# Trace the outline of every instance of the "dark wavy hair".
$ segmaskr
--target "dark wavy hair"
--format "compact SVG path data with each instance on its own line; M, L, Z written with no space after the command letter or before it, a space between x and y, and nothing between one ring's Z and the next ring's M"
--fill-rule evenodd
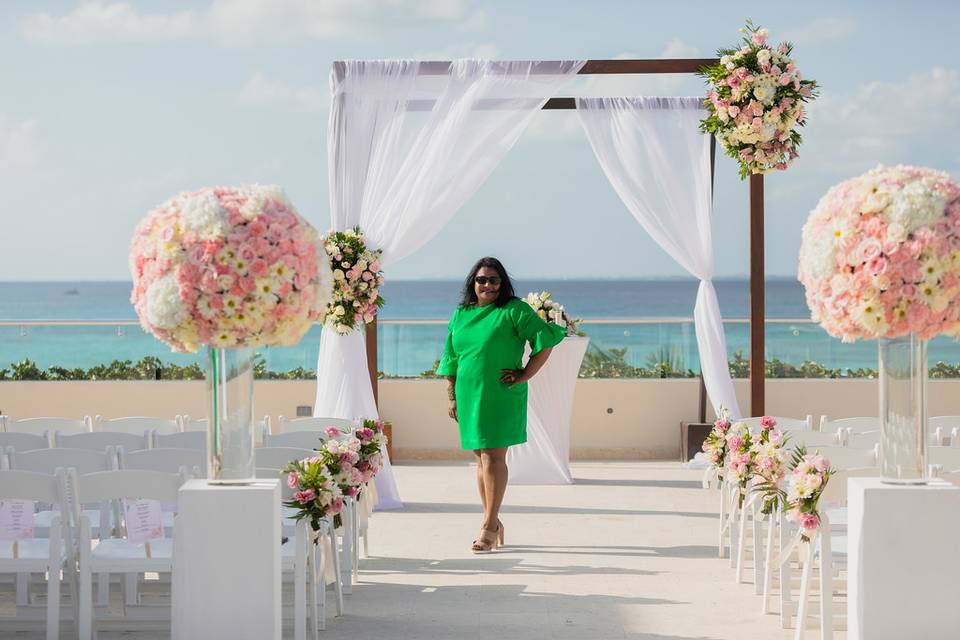
M501 280L498 297L494 304L498 307L502 307L515 297L513 285L508 273L502 263L496 258L487 256L478 260L470 270L464 282L461 306L475 305L478 301L474 286L474 280L480 269L486 267L497 271Z

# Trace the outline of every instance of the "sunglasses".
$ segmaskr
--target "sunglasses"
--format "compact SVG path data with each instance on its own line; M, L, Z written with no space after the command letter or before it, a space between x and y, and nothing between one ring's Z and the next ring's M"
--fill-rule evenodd
M474 280L476 284L483 285L489 284L495 286L499 285L501 282L501 278L497 276L476 276Z

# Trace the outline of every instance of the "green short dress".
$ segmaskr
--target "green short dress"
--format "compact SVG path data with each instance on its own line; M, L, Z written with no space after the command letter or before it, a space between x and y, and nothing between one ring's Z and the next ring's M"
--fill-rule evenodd
M527 383L521 383L510 388L500 381L501 369L516 369L521 368L525 342L531 344L531 355L560 343L565 336L565 330L557 325L543 321L524 300L515 297L502 307L491 304L483 306L460 306L454 312L449 323L444 353L436 372L439 376L456 376L456 397L461 444L464 449L502 448L526 442Z

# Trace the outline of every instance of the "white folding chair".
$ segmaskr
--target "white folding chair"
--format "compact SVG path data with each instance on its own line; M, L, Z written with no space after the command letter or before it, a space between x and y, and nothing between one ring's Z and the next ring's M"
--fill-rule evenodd
M805 635L811 587L812 572L815 564L819 564L819 623L821 640L832 639L834 628L846 629L846 617L844 613L836 620L833 613L834 601L833 578L847 567L847 520L846 516L848 479L855 477L875 477L879 475L879 467L859 468L837 469L829 480L818 502L821 521L819 527L808 544L801 545L801 581L798 601L795 640L801 640Z
M76 585L73 565L71 532L66 515L53 518L48 539L28 538L14 541L0 540L0 573L31 574L47 574L47 585L45 617L24 617L38 622L45 621L47 640L57 640L60 636L61 603L60 592L62 571L70 592L71 602L76 602ZM13 500L22 500L54 504L60 504L66 514L66 506L63 500L64 471L53 475L17 470L1 470L0 475L0 501ZM2 621L19 623L24 620L20 616L21 604L15 603L16 618Z
M960 447L948 447L940 446L938 447L928 447L928 464L938 468L937 470L950 471L960 469Z
M45 435L41 435L29 433L7 432L0 432L0 451L27 451L31 450L44 449L49 447L49 441Z
M209 422L208 418L201 418L199 419L193 418L189 415L178 416L181 422L181 429L188 432L197 431L201 431L206 432ZM269 416L264 416L264 418L256 422L254 425L255 443L262 446L265 434L271 433L271 420Z
M319 417L309 417L289 419L282 415L278 416L278 430L280 434L297 431L318 431L323 432L328 426L333 426L345 433L351 433L358 425L358 421L354 420L339 418Z
M79 449L40 449L21 452L9 451L9 468L54 476L60 470L76 469L81 474L115 469L117 464L115 452L112 447L105 451L95 451ZM64 517L59 502L48 505L41 505L34 517L35 536L40 537L48 537L54 522ZM111 504L106 503L98 505L87 505L81 508L93 524L91 533L99 537L101 529L108 531L111 525ZM31 589L27 575L20 575L17 580L16 597L18 604L26 604ZM69 494L65 496L68 506L72 503Z
M191 431L166 434L151 432L151 448L167 448L190 449L206 453L207 449L207 434L205 430L202 431Z
M49 438L55 430L64 433L79 433L91 431L92 426L92 420L89 415L81 419L76 419L60 417L38 417L15 420L5 416L0 416L0 431L15 433L28 433L43 436Z
M98 414L93 421L93 430L137 434L146 434L150 431L164 434L177 432L181 430L181 422L176 417L171 419L149 416L130 416L111 419L106 419Z
M124 448L118 449L119 469L130 469L156 471L166 473L184 473L185 477L196 477L201 478L206 476L206 457L205 452L194 449L176 448L160 448L139 450L127 452Z
M317 629L325 629L326 607L326 575L325 567L328 554L332 562L335 577L339 572L336 537L333 532L332 516L324 519L318 532L311 532L307 519L296 521L290 517L291 509L284 508L282 531L288 538L281 547L281 563L283 574L292 578L294 592L293 601L294 639L299 640L305 639L308 627L313 638L317 639ZM279 469L256 468L257 478L277 478L283 474ZM337 615L342 615L343 607L342 591L339 580L333 579L336 597ZM295 491L282 481L281 486L283 501L291 500Z
M96 546L92 545L89 520L74 509L73 515L79 522L79 598L78 628L80 640L90 640L98 622L92 599L92 575L106 573L134 574L148 572L171 574L173 566L173 538L167 537L147 543L134 543L123 537L103 539ZM118 501L124 499L144 499L175 503L182 480L180 475L152 471L134 470L121 470L81 475L71 472L69 478L77 501ZM153 620L168 620L170 615L166 615ZM125 603L123 620L128 620ZM146 614L140 620L151 619Z
M931 438L930 444L937 446L960 446L960 416L934 416L928 418L928 432Z
M116 448L121 447L128 451L140 450L148 448L148 438L143 434L99 431L97 432L65 435L54 432L54 446L60 448L73 448L103 451L110 447Z
M294 431L292 432L283 432L276 434L267 434L264 438L264 447L292 447L312 450L320 448L330 437L323 431Z
M791 430L783 433L788 439L789 446L803 446L809 451L818 447L827 446L841 446L844 442L843 437L843 433L835 431L831 432L805 431L799 431Z
M881 427L879 417L870 417L862 416L829 420L827 416L823 415L820 420L820 431L825 432L835 432L842 429L847 433L869 431L879 431Z
M850 447L859 448L871 448L880 445L881 431L868 431L866 432L851 432L846 435L846 445Z
M783 431L790 430L809 431L813 429L814 424L813 415L809 413L804 419L787 417L773 416L776 421L778 430ZM759 430L761 421L764 417L750 417L736 420L735 422L745 422L753 433Z
M281 469L287 466L291 462L295 460L300 460L314 456L317 453L311 449L292 447L263 447L255 449L254 454L256 468L275 469Z

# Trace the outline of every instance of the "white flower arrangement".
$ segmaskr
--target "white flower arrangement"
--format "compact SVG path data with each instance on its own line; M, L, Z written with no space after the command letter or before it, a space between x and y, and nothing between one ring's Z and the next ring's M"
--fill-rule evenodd
M573 319L566 311L564 306L552 299L550 293L546 291L540 292L532 292L527 295L525 300L541 318L548 322L558 325L566 329L568 335L575 335L579 333L580 319Z

